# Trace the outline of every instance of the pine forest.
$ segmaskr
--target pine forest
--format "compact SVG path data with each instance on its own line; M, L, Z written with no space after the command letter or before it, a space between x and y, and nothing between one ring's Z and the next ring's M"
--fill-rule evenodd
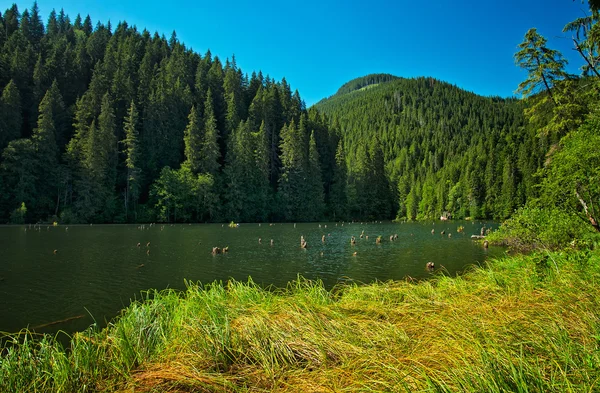
M36 3L29 9L19 10L15 4L0 16L0 222L122 223L129 222L234 222L403 219L436 219L440 217L503 219L536 195L535 177L556 137L540 134L524 118L525 103L521 100L479 96L433 78L406 79L384 74L371 75L348 82L335 95L307 109L297 90L293 92L286 80L276 81L260 72L244 72L237 66L235 56L223 60L209 52L198 54L181 43L174 31L169 38L120 22L116 27L78 15L72 20L66 13L52 11L44 24Z

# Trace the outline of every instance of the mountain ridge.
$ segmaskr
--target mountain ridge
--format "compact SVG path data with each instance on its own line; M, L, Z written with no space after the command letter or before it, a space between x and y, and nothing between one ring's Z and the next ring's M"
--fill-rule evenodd
M523 120L524 101L515 98L485 97L431 77L393 79L366 89L349 89L319 102L313 107L328 117L334 128L340 130L349 171L349 188L366 189L371 179L361 179L360 173L374 150L381 148L392 208L398 211L397 217L411 219L434 219L447 211L456 218L489 218L502 219L508 217L514 209L533 197L533 174L541 166L549 141L537 136ZM356 213L361 212L371 199L367 197L357 203L350 210ZM355 88L361 84L350 81Z

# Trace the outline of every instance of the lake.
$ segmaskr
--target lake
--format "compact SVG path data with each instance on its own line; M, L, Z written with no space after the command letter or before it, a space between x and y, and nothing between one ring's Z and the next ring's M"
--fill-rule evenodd
M207 282L231 279L245 281L250 277L259 285L282 287L299 275L311 279L322 279L327 289L346 280L363 283L403 279L409 276L420 279L432 276L425 266L429 260L452 276L460 272L467 266L480 263L490 257L504 255L505 249L491 247L487 250L469 238L473 234L478 234L483 224L496 229L497 223L466 222L384 223L362 223L242 224L236 229L220 224L172 225L60 225L56 227L0 226L0 331L15 332L26 326L40 332L73 331L82 330L94 323L103 326L146 289L185 288L184 280ZM229 247L228 254L212 255L212 246ZM300 248L300 236L306 239L308 248ZM383 236L383 244L376 244L377 235ZM398 235L397 241L388 240L393 233ZM465 229L461 234L456 230L461 224ZM356 245L351 245L350 238L355 235ZM359 238L363 230L365 237Z

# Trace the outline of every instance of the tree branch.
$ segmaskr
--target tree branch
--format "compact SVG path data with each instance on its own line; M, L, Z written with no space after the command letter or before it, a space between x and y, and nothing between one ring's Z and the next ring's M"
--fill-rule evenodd
M595 74L600 78L600 74L596 69L591 63L587 57L588 56L585 56L579 44L576 40L575 38L572 38L573 41L576 49L584 59Z

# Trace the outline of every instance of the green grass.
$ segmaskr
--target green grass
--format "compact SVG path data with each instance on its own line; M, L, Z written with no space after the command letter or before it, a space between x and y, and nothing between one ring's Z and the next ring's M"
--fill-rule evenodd
M572 252L506 257L455 278L439 275L427 282L402 281L339 287L327 292L321 283L299 279L280 290L263 290L251 281L208 284L188 283L186 291L149 291L144 301L133 303L103 331L90 330L74 334L66 351L52 336L34 337L26 331L7 339L0 362L0 392L178 392L247 391L318 392L322 391L465 392L591 392L600 390L600 255L594 252Z

